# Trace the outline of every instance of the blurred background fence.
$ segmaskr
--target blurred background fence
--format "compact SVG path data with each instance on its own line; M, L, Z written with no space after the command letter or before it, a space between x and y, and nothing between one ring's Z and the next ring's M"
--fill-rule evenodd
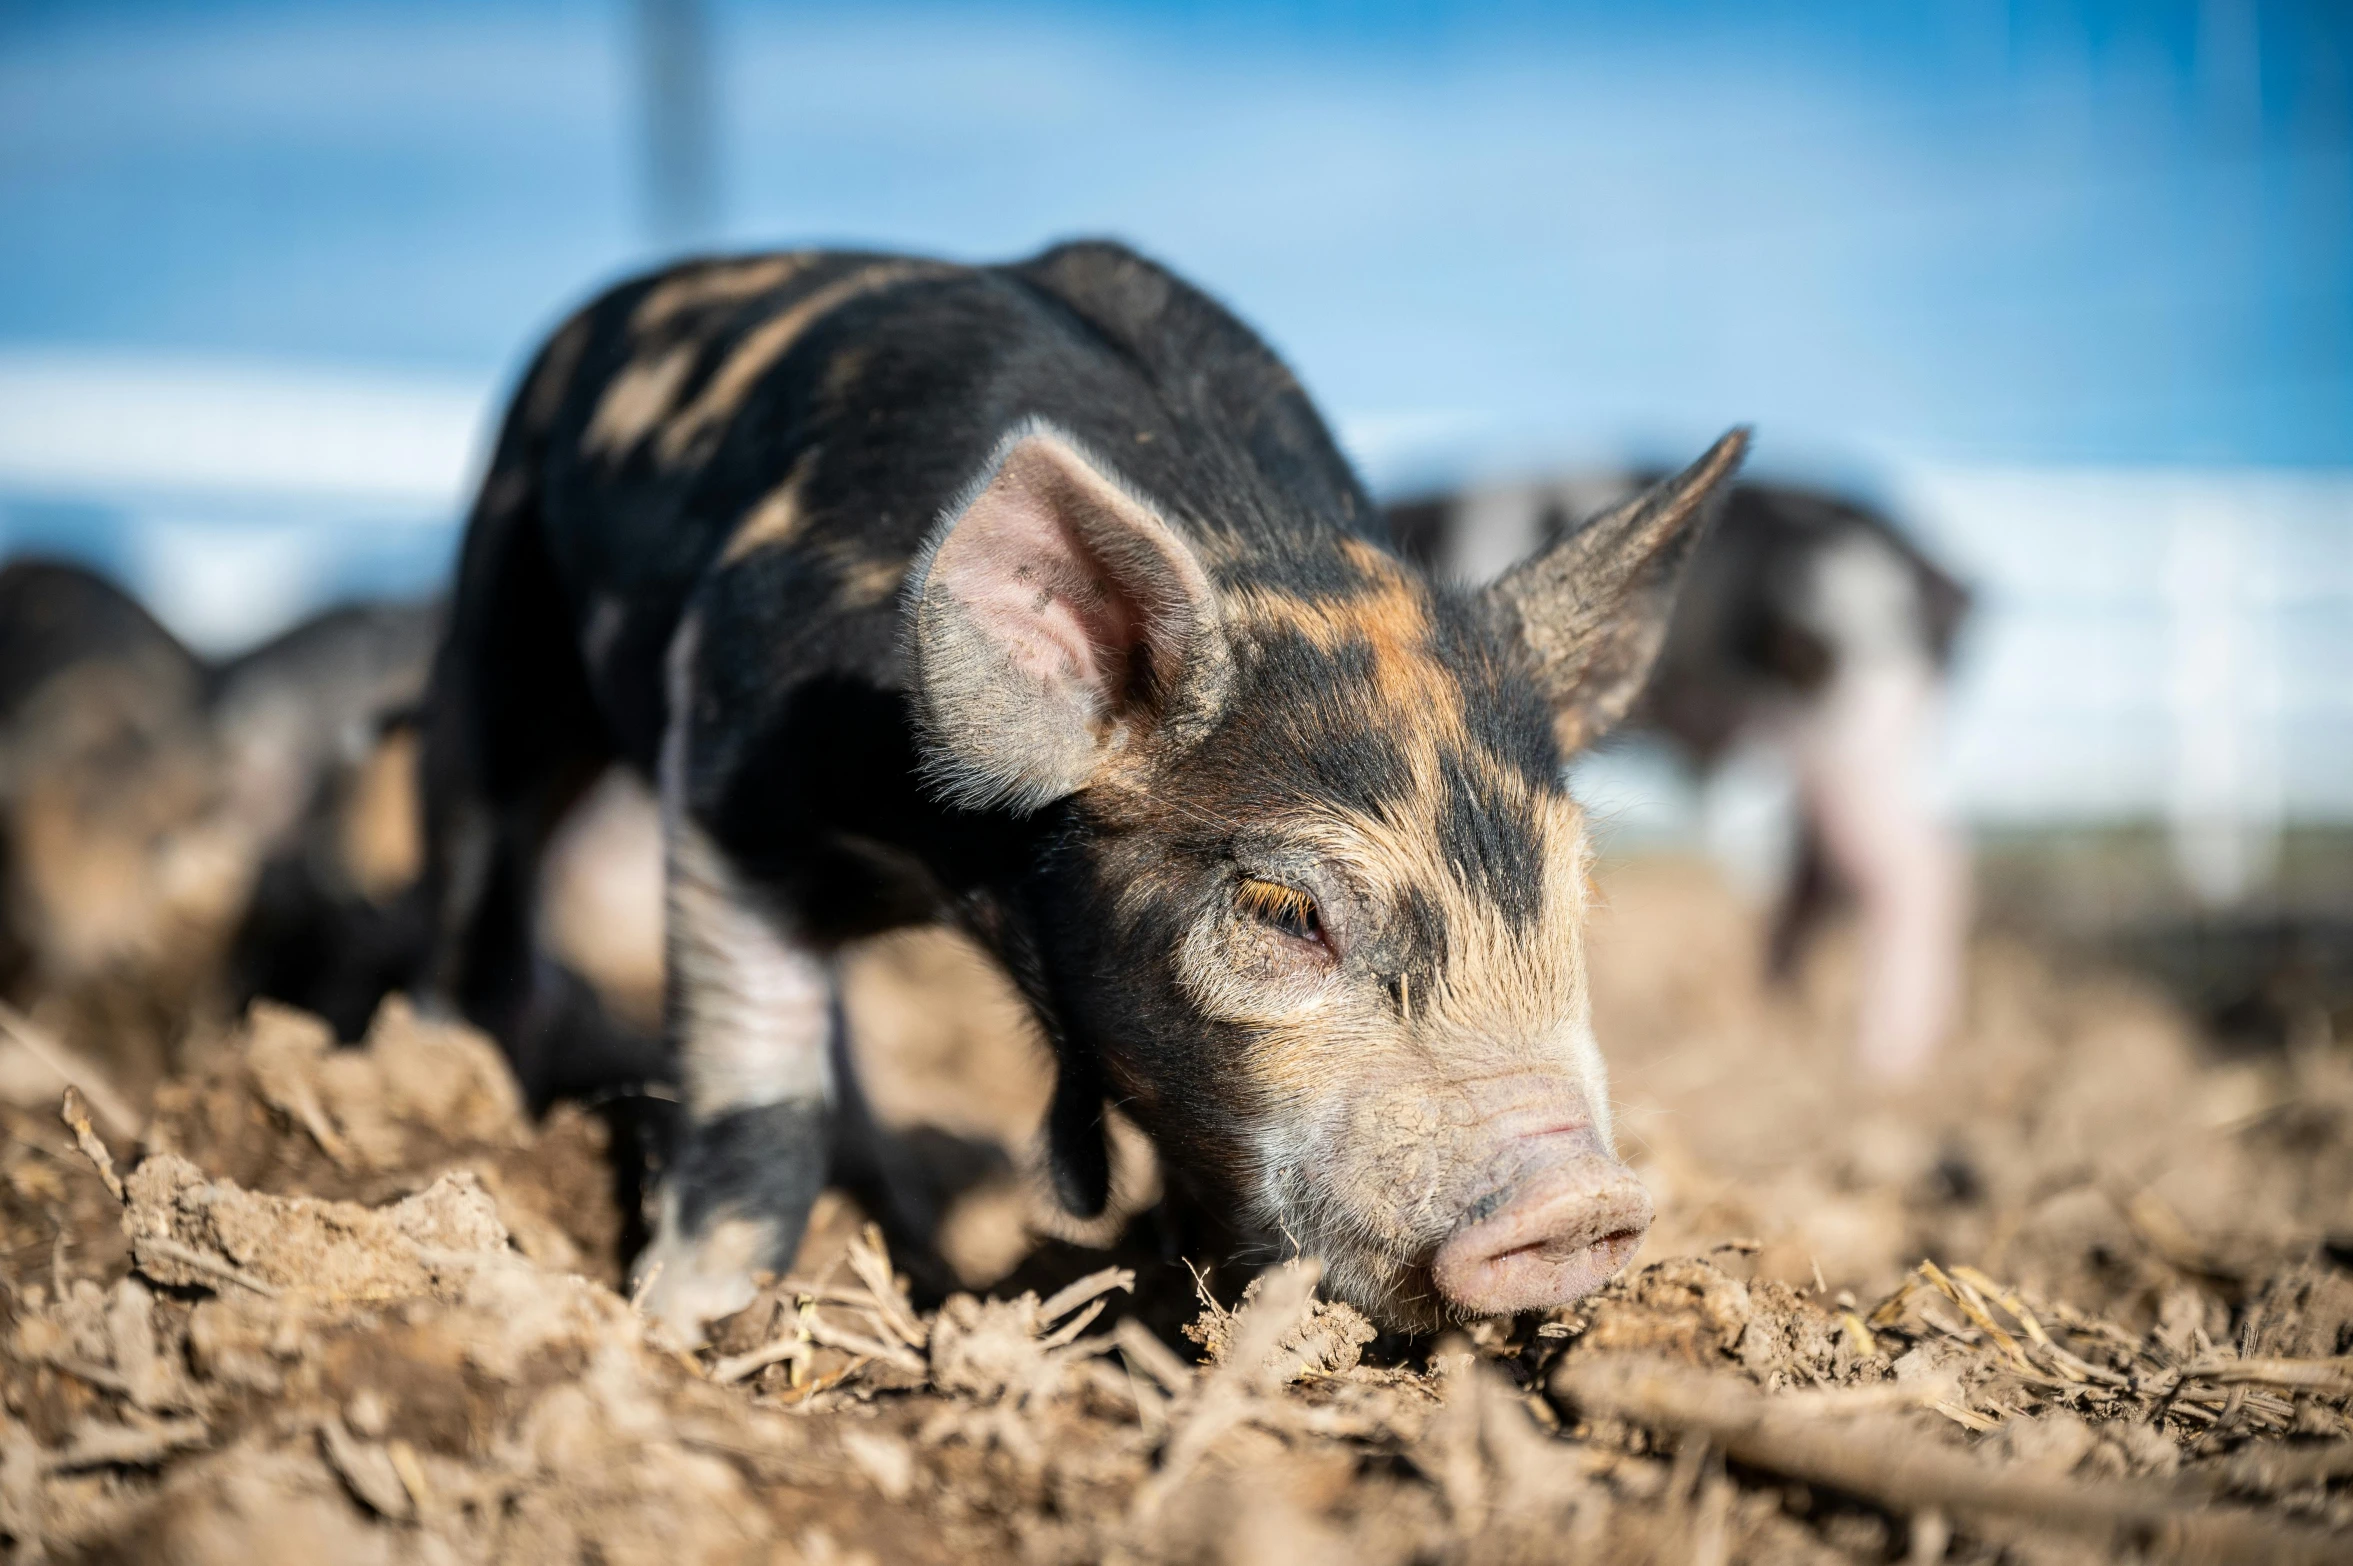
M0 548L85 558L119 574L200 647L230 648L338 595L432 591L449 565L465 491L504 384L536 335L597 284L684 248L839 242L997 258L1078 232L1125 236L1224 296L1291 357L1378 488L1662 460L1754 421L1761 473L1830 483L1887 505L1976 586L1944 769L1951 800L1987 843L1994 903L2276 908L2353 915L2353 13L2333 2L1566 5L809 5L495 1L394 5L17 0L0 10ZM1623 835L1742 837L1743 779L1695 796L1639 756L1615 756L1590 779Z

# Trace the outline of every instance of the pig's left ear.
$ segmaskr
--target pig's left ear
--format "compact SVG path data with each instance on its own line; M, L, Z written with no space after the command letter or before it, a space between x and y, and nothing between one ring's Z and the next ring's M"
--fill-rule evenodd
M962 505L953 509L909 575L907 612L914 691L923 726L926 771L943 795L959 805L1031 811L1088 785L1111 754L1213 702L1222 649L1210 585L1197 556L1167 523L1057 430L1034 423L1007 440Z
M1626 711L1643 688L1665 637L1685 565L1705 527L1712 499L1736 469L1747 447L1748 431L1735 428L1689 468L1593 520L1507 573L1487 591L1516 626L1554 710L1556 731L1563 754L1572 754L1601 737Z

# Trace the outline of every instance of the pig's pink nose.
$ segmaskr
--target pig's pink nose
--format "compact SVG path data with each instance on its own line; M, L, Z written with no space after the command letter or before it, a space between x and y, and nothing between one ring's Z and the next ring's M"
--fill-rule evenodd
M1597 1289L1629 1260L1650 1225L1653 1210L1647 1192L1624 1166L1609 1158L1590 1157L1542 1170L1519 1188L1501 1209L1459 1231L1439 1249L1432 1264L1435 1285L1449 1305L1472 1315L1500 1315L1570 1303Z

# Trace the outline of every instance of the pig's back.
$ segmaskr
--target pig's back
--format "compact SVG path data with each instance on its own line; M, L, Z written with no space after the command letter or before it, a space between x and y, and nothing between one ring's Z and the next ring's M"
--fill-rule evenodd
M103 664L152 689L158 702L191 707L200 697L202 670L197 658L134 599L101 576L68 563L26 557L0 567L0 725L13 724L25 707L62 675Z
M1064 427L1203 542L1214 569L1242 571L1303 552L1287 545L1340 529L1362 532L1372 511L1362 489L1288 369L1232 315L1159 267L1116 245L1080 242L1007 267L974 267L864 252L805 252L688 263L614 288L557 333L521 392L499 463L530 463L552 558L571 598L594 686L624 748L644 764L659 740L662 658L691 599L705 630L745 649L720 700L774 700L780 689L831 675L896 688L897 594L914 553L1007 432L1033 417Z
M1703 762L1715 760L1768 708L1816 699L1843 666L1887 656L1894 649L1943 674L1969 603L1969 593L1890 519L1874 509L1836 496L1797 487L1752 483L1733 487L1710 536L1691 562L1660 657L1635 717L1670 735ZM1858 606L1843 605L1835 581L1858 567L1880 588Z

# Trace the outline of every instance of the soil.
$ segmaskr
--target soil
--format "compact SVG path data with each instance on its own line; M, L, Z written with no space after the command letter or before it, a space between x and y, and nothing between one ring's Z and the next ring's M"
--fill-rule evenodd
M1757 980L1758 920L1696 865L1661 859L1607 869L1591 967L1625 1148L1658 1199L1659 1221L1629 1272L1579 1307L1402 1342L1315 1293L1312 1261L1243 1280L1168 1251L1147 1152L1125 1138L1114 1218L1090 1227L1053 1217L1031 1150L1049 1073L1002 989L973 955L941 937L894 937L851 964L851 1011L878 1110L960 1173L943 1243L967 1290L920 1311L861 1215L829 1195L795 1268L693 1354L656 1342L619 1287L635 1214L611 1176L609 1117L571 1106L531 1124L488 1043L388 1006L363 1047L338 1050L315 1020L265 1007L157 1093L136 1138L43 1101L0 1108L0 1544L11 1562L861 1562L2353 1560L2353 1055L2316 1012L2275 1053L2219 1053L2155 991L1987 937L1973 953L1967 1023L1931 1082L1900 1096L1865 1093L1843 1067L1852 951L1833 942L1790 994Z

